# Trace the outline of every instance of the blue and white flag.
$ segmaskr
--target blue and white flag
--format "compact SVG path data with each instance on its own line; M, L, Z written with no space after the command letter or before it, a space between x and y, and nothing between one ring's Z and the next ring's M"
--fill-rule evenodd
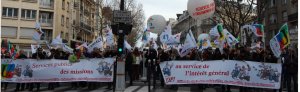
M32 39L38 42L41 40L41 37L44 32L42 31L41 26L39 22L36 22L35 27L35 31L32 38L34 38Z
M180 56L182 57L187 55L192 49L197 47L195 40L192 35L193 34L189 33L186 35L186 38L183 46L179 51Z
M227 43L230 47L232 47L238 43L240 42L229 32L228 31L227 29L224 29L223 32L225 36Z
M101 37L98 37L97 39L92 42L92 43L88 45L87 50L88 48L88 53L91 53L92 52L94 48L102 48L103 46L103 41Z

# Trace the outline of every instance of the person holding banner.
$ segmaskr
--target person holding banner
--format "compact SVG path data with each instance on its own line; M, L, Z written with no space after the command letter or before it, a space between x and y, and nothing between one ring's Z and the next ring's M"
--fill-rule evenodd
M9 53L8 50L3 50L3 51L1 51L1 59L8 59L11 58ZM8 86L8 82L1 82L1 88L4 88L5 91L7 89L7 86ZM1 77L3 76L2 74L3 74L2 71L1 72L2 73L1 75L2 75ZM1 48L1 49L5 49L5 48ZM2 45L3 47L4 45ZM3 68L3 67L2 67ZM2 70L3 70L3 69Z
M17 83L15 91L22 91L23 91L26 84L26 83ZM20 50L19 53L19 57L18 55L17 59L27 59L27 57L24 53L24 50ZM20 90L20 86L21 86L21 90ZM27 85L28 85L29 84L27 84Z
M105 53L104 56L106 58L111 58L116 56L117 55L115 51L111 50L107 50L103 53ZM105 88L111 90L112 88L110 87L114 85L113 84L112 82L108 82L107 84L108 86L109 87ZM114 62L114 68L115 68L115 64L116 65ZM115 70L117 69L113 69Z
M170 59L168 54L164 52L161 48L158 48L158 53L159 51L158 55L158 59L155 65L156 65L158 69L157 70L157 71L154 76L159 76L160 73L160 77L161 87L164 87L164 83L165 85L164 80L162 73L161 72L161 68L159 66L160 63L165 61L169 61Z
M41 47L39 47L36 52L37 53L33 53L32 55L32 59L38 59L36 60L42 59L46 59L46 54ZM36 85L37 89L37 91L40 91L40 84L38 81L37 83L30 83L30 86L29 91L32 91L34 87L34 84Z

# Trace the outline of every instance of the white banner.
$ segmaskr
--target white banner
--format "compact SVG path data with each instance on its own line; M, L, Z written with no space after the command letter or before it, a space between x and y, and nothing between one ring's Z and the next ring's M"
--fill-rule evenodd
M112 58L106 58L104 59L81 59L80 62L74 63L70 63L69 60L59 60L55 59L47 60L25 59L19 59L15 60L9 59L2 59L1 62L2 71L1 72L2 82L60 82L81 81L85 81L106 82L112 82L113 80L113 64L115 60Z
M89 53L91 53L94 49L95 48L102 48L103 42L102 38L100 37L99 37L95 40L90 44L89 44L87 48Z
M222 61L224 60L215 60L213 61L203 61L205 62L197 61L170 61L162 62L160 65L165 82L167 85L178 84L218 84L233 85L251 87L263 88L278 89L280 88L281 75L281 71L282 69L281 64L265 63L247 61L241 62L243 61L228 60Z

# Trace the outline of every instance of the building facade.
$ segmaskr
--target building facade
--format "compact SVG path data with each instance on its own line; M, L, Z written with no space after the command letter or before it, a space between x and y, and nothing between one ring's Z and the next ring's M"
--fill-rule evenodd
M36 43L36 42L31 39L35 30L35 23L38 22L41 24L42 31L44 32L41 39L43 41L42 46L46 48L45 43L46 41L51 42L51 40L60 34L62 39L65 43L69 44L73 41L81 41L90 42L94 39L96 35L94 34L96 25L95 12L96 7L95 0L2 0L1 5L1 37L3 39L8 39L16 48L25 50L30 56L31 50L30 45ZM79 37L81 39L75 39Z
M290 36L291 40L291 45L289 46L295 47L297 44L298 38L297 40L298 30L297 32L298 28L298 0L258 0L258 7L262 7L262 12L259 18L260 19L262 19L259 22L263 23L265 27L266 28L264 28L267 35L266 36L266 42L270 42L269 41L273 36L277 34L281 26L285 23L287 23L289 27Z
M62 38L68 40L70 28L69 19L71 14L70 10L70 6L71 0L2 0L1 6L2 14L2 18L1 16L2 21L1 28L1 38L7 38L15 47L20 49L24 49L26 52L31 53L30 45L36 43L36 42L32 40L32 36L35 30L35 23L38 22L41 24L42 30L44 33L42 36L41 40L43 41L42 45L45 46L45 41L50 41L56 36L60 33Z
M214 14L212 17L212 18L202 20L198 20L194 19L189 15L187 10L186 10L181 14L177 14L177 20L172 27L173 34L175 34L181 32L182 32L181 37L181 42L184 42L185 37L187 33L189 30L190 28L193 33L196 40L199 35L199 34L204 33L209 33L209 30L216 25L217 21L218 20L216 15Z
M90 43L98 36L99 32L97 28L97 18L99 15L97 16L97 7L96 0L73 0L72 11L72 29L71 46L73 47L75 42L85 42Z

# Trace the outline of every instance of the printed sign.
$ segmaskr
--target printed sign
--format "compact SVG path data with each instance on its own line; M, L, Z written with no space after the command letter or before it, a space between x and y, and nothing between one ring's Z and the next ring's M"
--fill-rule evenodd
M170 61L162 62L160 65L161 69L165 82L168 85L179 84L220 84L231 85L262 88L279 89L280 87L281 75L281 71L282 69L281 64L264 63L256 62L246 61L224 60L226 61L220 60L215 60L213 61L203 61L205 62L197 61Z
M103 59L81 59L80 62L75 63L71 63L67 60L59 60L55 59L47 60L25 59L24 60L20 59L15 60L9 59L2 59L1 62L1 69L2 67L1 76L1 81L4 82L60 82L81 81L85 81L106 82L112 82L113 80L113 67L114 59L110 58L107 58Z

